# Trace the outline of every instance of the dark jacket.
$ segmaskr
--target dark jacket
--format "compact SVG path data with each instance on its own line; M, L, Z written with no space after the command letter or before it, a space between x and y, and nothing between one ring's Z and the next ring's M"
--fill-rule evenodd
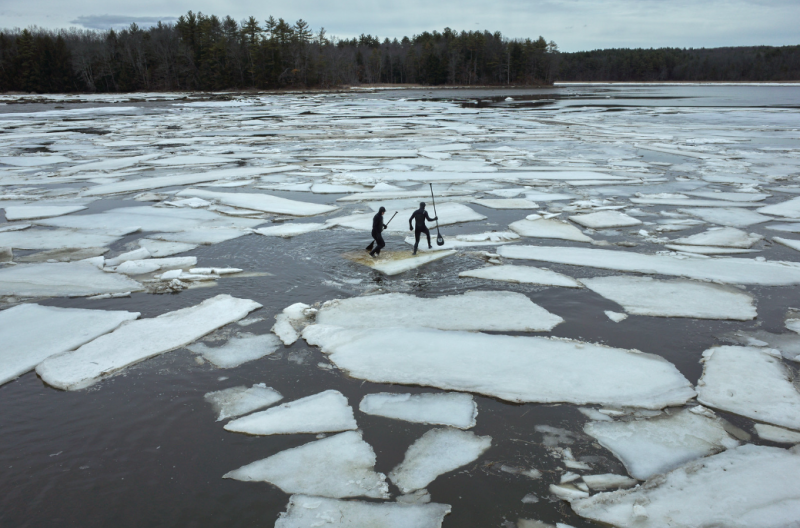
M383 223L383 217L380 212L373 217L372 234L380 234L385 226Z
M425 209L417 209L411 216L409 220L409 228L415 227L415 230L424 230L426 227L425 220L434 221L438 218L431 218L428 213ZM416 221L415 226L412 226L412 221Z

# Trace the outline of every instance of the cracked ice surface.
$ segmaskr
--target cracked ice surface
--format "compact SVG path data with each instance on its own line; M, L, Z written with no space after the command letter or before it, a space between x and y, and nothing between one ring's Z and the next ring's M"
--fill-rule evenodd
M488 395L514 402L543 402L598 403L620 406L633 406L653 409L682 404L695 395L690 384L673 365L659 356L576 341L535 337L520 337L416 328L351 329L324 325L312 325L303 330L303 336L309 344L319 346L339 368L347 371L350 376L375 382L421 385Z
M468 429L475 426L478 412L476 404L471 395L459 393L433 393L411 394L377 393L365 395L360 404L359 409L362 413L412 422L451 426L461 429Z
M203 343L197 343L186 347L191 351L201 355L216 366L222 368L234 368L245 363L274 353L281 345L280 340L273 334L256 335L250 334L243 334L232 338L226 343L219 347L210 347Z

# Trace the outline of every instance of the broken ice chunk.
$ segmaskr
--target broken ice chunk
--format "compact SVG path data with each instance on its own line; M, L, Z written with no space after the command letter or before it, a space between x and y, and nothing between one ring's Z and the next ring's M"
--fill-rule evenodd
M125 276L112 273L105 273L92 264L83 262L71 262L69 263L44 263L12 266L0 269L0 296L14 295L24 297L88 296L106 293L118 293L144 290L140 283Z
M258 435L335 432L349 430L355 430L357 426L352 409L345 398L339 391L329 390L303 398L229 422L224 428L229 431Z
M550 492L562 499L569 501L589 497L589 493L578 489L570 484L560 485L551 484L549 487Z
M597 475L583 475L582 480L593 490L599 490L601 491L613 488L628 488L637 484L636 480L622 475L610 474L601 474Z
M626 319L627 319L628 315L624 313L615 312L613 311L607 310L603 312L609 319L616 323L618 323Z
M493 209L538 209L538 204L527 199L511 198L506 199L476 199L472 201L472 203Z
M592 239L584 234L576 227L568 223L554 219L526 219L514 222L509 225L509 228L522 236L529 237L560 239L581 242L592 242Z
M86 206L82 205L59 206L53 205L23 205L19 206L4 206L6 219L9 221L39 219L65 215L86 209Z
M255 232L265 236L288 238L332 227L332 224L314 223L284 223L279 225L256 229Z
M704 232L674 240L673 243L681 245L712 246L720 246L746 249L751 247L757 242L763 239L763 236L753 233L749 234L741 230L730 227L710 229Z
M800 432L790 430L766 424L762 424L756 423L755 428L756 432L760 438L778 443L795 444L800 443Z
M757 209L757 211L761 213L790 218L800 218L800 197L798 197L781 203L769 205Z
M177 196L186 197L196 197L215 201L226 205L271 213L299 216L311 216L328 213L335 211L339 207L293 200L262 193L251 193L219 192L196 189L187 189L177 193Z
M365 395L359 406L359 410L364 413L412 422L440 425L448 425L462 429L468 429L476 425L477 407L471 395L459 393L442 393L402 394L378 393Z
M228 418L240 416L271 405L283 399L282 395L273 389L268 387L261 383L248 388L243 385L205 394L204 399L212 404L214 412L218 414L217 421L221 421Z
M242 334L230 339L225 345L218 347L210 347L201 342L187 347L191 351L198 354L202 354L204 358L220 368L233 368L271 354L277 350L281 343L275 335L269 334L260 335Z
M798 334L800 334L800 319L787 319L785 323L787 329L788 329Z
M228 478L244 481L262 481L272 483L287 493L301 493L319 497L342 498L363 496L373 498L388 499L389 495L385 475L374 471L376 456L371 446L363 440L360 432L350 431L285 450L265 459L257 461L225 474L222 478Z
M588 228L597 229L604 229L608 228L634 226L642 224L642 221L627 215L618 211L598 211L598 212L580 215L570 216L569 219Z
M566 287L575 288L580 288L581 284L570 277L555 272L545 268L538 268L530 266L501 265L460 272L458 277L470 277L516 283Z
M452 471L477 459L491 446L491 436L477 436L473 433L450 428L430 430L410 446L402 463L393 469L389 474L389 478L405 493L424 488L440 475Z
M773 218L746 209L734 207L728 208L698 208L680 209L680 211L702 219L710 223L733 227L744 227L769 221Z
M167 270L181 268L189 268L197 264L197 257L172 257L170 258L154 258L139 260L132 260L126 261L116 267L115 271L118 273L123 273L127 275L138 275L145 274L164 269Z
M683 410L671 416L661 416L645 420L635 420L624 422L589 422L584 427L584 431L617 456L623 463L631 475L638 479L644 480L656 474L667 472L689 461L736 446L739 443L726 432L720 420Z
M429 263L452 255L458 252L454 250L449 250L445 251L433 251L421 253L415 256L409 251L385 251L378 258L374 259L363 252L345 255L345 257L354 262L367 266L390 276L399 274L422 266Z
M302 303L295 303L284 309L283 312L275 316L276 322L271 331L276 334L286 346L292 345L299 337L298 330L302 329L308 321L304 311L310 308L309 305Z

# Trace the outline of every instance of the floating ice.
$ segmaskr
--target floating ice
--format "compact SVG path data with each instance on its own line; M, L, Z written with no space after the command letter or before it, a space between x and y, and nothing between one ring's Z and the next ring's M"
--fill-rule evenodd
M796 333L800 334L800 319L787 319L785 324L788 329L791 330Z
M405 494L425 487L439 476L463 466L479 458L491 445L491 436L478 436L473 433L450 428L431 429L410 446L402 463L393 469L389 474L389 478Z
M760 213L791 218L800 218L800 197L798 197L781 203L764 206L756 210Z
M759 437L769 441L778 443L795 444L800 443L800 432L792 431L783 428L765 424L756 423L754 427Z
M632 226L642 224L642 221L627 215L618 211L597 211L599 212L572 216L569 217L572 221L588 228L597 229L601 229Z
M83 196L98 196L123 193L137 192L166 187L175 187L213 181L225 178L240 178L267 173L267 168L251 167L222 169L199 173L143 178L99 185L93 187L82 193Z
M26 220L44 218L59 216L86 209L84 205L61 206L31 205L24 205L20 206L10 206L4 207L7 221Z
M537 337L520 337L416 328L345 329L326 325L313 325L304 329L303 336L309 343L320 347L338 367L347 371L351 377L382 383L396 383L437 387L443 389L484 394L515 402L568 402L580 404L593 403L658 409L668 405L679 405L695 395L691 386L672 364L658 356L575 341Z
M271 213L284 214L296 216L311 216L333 212L339 208L334 206L291 200L264 193L230 193L218 192L195 189L186 189L176 194L182 196L196 197L211 200L231 206Z
M327 301L317 313L316 323L344 327L382 327L387 325L387 316L391 318L391 326L439 328L443 330L492 331L549 331L564 320L560 317L552 314L535 304L526 296L520 293L495 291L473 291L459 295L443 296L435 298L423 298L401 293L393 293Z
M257 461L227 473L222 477L245 481L265 481L275 485L287 493L300 493L320 497L341 498L362 496L385 499L389 499L388 486L385 481L385 475L374 471L376 456L371 446L363 440L360 432L350 431L280 452L268 458Z
M411 394L377 393L365 395L360 404L359 409L362 413L418 423L425 423L439 425L447 425L461 429L468 429L475 426L478 409L471 395L459 393L431 393Z
M692 462L665 475L655 478L636 488L597 494L589 498L571 501L572 509L583 517L618 527L659 528L670 526L714 526L758 528L792 527L800 516L800 488L796 485L797 475L800 470L800 454L779 448L750 445L745 445L713 456Z
M760 250L748 249L741 249L724 247L710 246L688 245L666 244L665 247L674 251L686 253L692 253L698 255L718 255L741 254L760 252Z
M502 265L500 266L492 266L461 272L459 273L459 277L471 277L517 283L567 287L574 288L580 288L581 284L572 278L562 274L557 273L545 268L539 268L526 266Z
M796 223L784 224L772 224L766 227L767 229L785 232L800 233L800 222L794 222Z
M69 263L46 263L18 265L12 267L0 268L0 296L14 295L24 297L87 296L109 293L140 291L144 289L140 283L122 275L103 272L93 265L85 262L71 262Z
M476 247L500 245L517 241L520 237L515 233L507 232L490 232L475 234L467 234L452 236L448 236L442 246L436 245L432 250L426 247L427 241L423 238L420 239L420 244L418 250L423 252L447 250L468 247ZM405 238L406 243L413 246L415 242L413 235Z
M612 322L618 323L628 318L627 314L607 310L603 312Z
M208 165L217 165L239 161L235 158L219 157L196 155L185 155L181 156L173 156L162 158L149 160L142 162L148 165L165 166L173 167L174 166L189 166Z
M757 242L763 239L764 237L755 233L749 234L736 228L727 227L721 228L710 229L705 232L677 239L673 241L675 244L704 246L718 246L747 249L751 247Z
M279 225L256 229L255 232L262 235L288 238L332 227L330 224L314 223L285 223Z
M773 240L781 244L791 248L795 250L800 251L800 240L791 239L787 239L779 237L773 237Z
M698 197L711 199L740 202L756 202L761 201L773 195L760 193L746 192L718 192L697 191L693 192L686 192L685 194Z
M104 265L111 267L117 266L125 262L133 260L140 260L149 258L151 255L150 251L145 248L141 247L138 249L123 253L114 258L104 260Z
M536 203L526 199L515 199L512 198L508 199L478 199L472 200L475 204L494 209L535 209L539 207Z
M302 303L295 303L284 309L282 313L275 316L276 322L272 330L286 346L292 345L300 336L298 332L307 321L305 313L306 309L310 308L309 305Z
M672 317L688 317L706 319L750 320L757 316L753 297L744 291L729 286L689 281L680 279L667 281L655 280L649 277L614 276L580 279L585 286L598 294L619 304L629 313L637 315Z
M258 335L248 334L244 334L231 338L225 345L218 347L210 347L201 342L186 347L193 352L199 354L219 368L233 368L245 363L274 353L281 344L278 338L271 334Z
M34 369L36 365L47 358L76 348L102 335L112 331L125 322L136 319L140 314L136 312L95 310L41 306L34 304L21 304L0 312L0 385L12 380Z
M353 412L346 399L339 391L329 390L297 400L229 422L224 428L229 431L258 435L309 433L321 433L353 430L357 428Z
M383 503L339 500L293 494L287 507L287 512L282 513L275 524L275 528L305 528L318 527L333 528L338 527L361 528L441 528L444 516L451 512L451 506L437 503L421 504Z
M702 219L710 223L735 227L744 227L769 221L773 217L766 216L750 210L733 207L728 208L700 208L680 209L680 211Z
M378 259L374 259L365 252L361 253L345 255L349 260L367 266L390 276L395 275L417 268L434 261L456 254L457 250L449 250L445 251L436 251L424 252L414 256L410 251L383 251Z
M540 246L506 245L498 248L498 254L505 258L526 259L639 273L681 276L694 279L716 281L735 284L758 284L768 286L780 286L800 283L800 267L793 263L777 261L760 261L738 258L717 258L713 259L687 258L682 259L669 256L643 254L632 252L583 248Z
M243 229L229 228L200 228L198 229L191 229L180 232L159 233L151 235L151 238L161 241L176 243L184 246L191 245L208 245L215 244L241 237L251 233Z
M243 415L271 405L283 399L282 395L273 389L268 387L261 383L248 388L243 385L205 394L204 399L212 404L213 410L218 416L216 421L221 421L226 419Z
M509 228L522 236L542 238L549 238L569 240L580 242L592 242L591 238L583 234L579 229L572 225L562 221L554 219L540 219L530 220L526 219L510 223Z
M118 240L120 236L113 236L97 232L83 231L75 231L67 229L29 229L25 230L0 232L0 246L9 247L16 249L37 250L74 248L89 248L109 246Z
M637 479L644 480L660 473L664 473L695 459L719 452L725 449L737 446L738 442L726 432L720 420L686 410L682 410L670 416L664 415L644 420L635 420L624 422L589 422L584 427L585 432L596 439L622 461L629 473Z
M800 394L789 379L787 370L780 360L780 353L772 349L751 347L721 346L706 350L703 354L704 370L697 387L699 401L705 405L748 417L758 421L792 429L800 430Z
M154 258L139 260L128 260L117 266L114 271L130 275L137 275L149 273L160 270L167 270L174 269L189 268L196 265L197 261L197 257L171 257L167 258Z
M741 201L705 200L685 197L683 198L631 198L630 201L635 204L656 205L690 206L699 207L757 207L762 204Z
M36 370L43 380L50 385L63 390L76 390L90 386L102 378L115 373L124 368L159 354L181 347L227 324L242 318L262 305L250 300L239 299L223 294L206 300L197 305L166 313L158 317L134 321L121 326L113 332L96 339L74 351L50 358L39 364Z
M622 475L610 474L600 474L598 475L583 475L582 480L592 489L601 491L613 488L629 488L637 484L636 480Z

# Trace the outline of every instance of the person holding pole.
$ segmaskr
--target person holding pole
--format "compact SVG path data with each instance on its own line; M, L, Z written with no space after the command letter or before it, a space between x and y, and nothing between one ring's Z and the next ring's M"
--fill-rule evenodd
M429 249L432 249L430 233L425 223L426 220L431 221L437 221L439 217L431 218L425 210L426 203L422 202L421 201L419 209L412 214L409 220L409 224L410 230L414 231L415 235L415 243L413 253L415 256L417 253L418 247L420 240L421 233L426 233ZM412 221L415 221L415 225L412 226Z
M388 226L383 223L383 216L386 211L385 207L381 206L378 212L373 218L372 235L376 246L370 251L370 255L374 258L378 257L382 248L386 245L382 236L382 230L386 229Z

